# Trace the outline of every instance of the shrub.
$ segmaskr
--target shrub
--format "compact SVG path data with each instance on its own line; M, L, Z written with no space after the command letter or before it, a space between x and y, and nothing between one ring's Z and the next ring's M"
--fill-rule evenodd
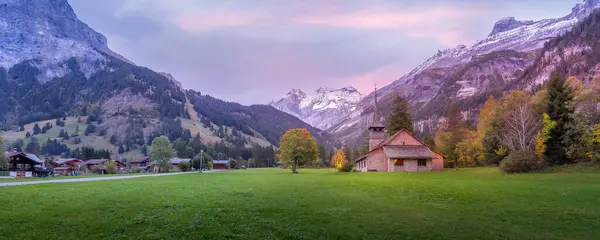
M136 168L135 171L136 173L140 173L141 171L141 169L140 168Z
M186 172L190 170L191 168L191 163L189 162L181 162L177 165L178 167L182 172Z
M352 172L354 168L353 164L351 164L351 163L347 161L343 163L338 169L339 172Z
M536 155L534 151L528 150L520 150L512 152L505 158L500 162L500 168L506 173L520 173L527 172L540 169L541 168L541 164Z
M115 174L117 171L118 167L116 162L112 161L108 161L104 164L107 175L108 174Z
M90 170L92 173L101 174L104 172L104 168L103 166L95 165L90 167Z

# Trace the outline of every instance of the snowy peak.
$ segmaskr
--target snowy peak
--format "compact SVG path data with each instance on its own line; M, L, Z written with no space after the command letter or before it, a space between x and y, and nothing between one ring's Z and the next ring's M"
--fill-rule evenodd
M356 106L364 96L353 87L346 87L338 89L322 87L315 90L313 94L309 95L299 89L293 89L284 97L276 102L272 101L270 105L280 110L293 115L313 126L325 130L340 121L352 111L356 109Z
M572 9L572 13L568 16L571 17L580 18L589 15L592 11L600 6L600 0L584 0L583 2L578 4L574 7Z
M355 106L362 98L362 94L358 92L355 88L351 87L347 87L339 89L335 89L322 87L315 91L315 95L303 99L301 103L300 108L304 109L308 108L315 109L338 108L343 107L347 107L351 108Z
M497 22L496 22L490 35L493 35L502 32L506 31L525 25L531 24L535 21L519 21L517 20L513 17L505 17L507 18L503 18Z

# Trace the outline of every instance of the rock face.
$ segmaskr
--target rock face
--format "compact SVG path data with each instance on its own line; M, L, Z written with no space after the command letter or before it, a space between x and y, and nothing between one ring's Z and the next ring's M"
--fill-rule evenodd
M8 69L16 64L24 61L33 60L33 65L37 67L41 72L38 77L41 81L46 81L56 77L64 76L69 71L65 63L70 58L76 59L82 72L89 76L105 66L107 61L106 56L111 56L126 61L123 57L111 51L108 47L106 38L89 27L78 19L73 10L66 0L36 0L34 5L31 1L9 0L0 0L0 66Z
M535 51L543 48L548 41L562 35L600 6L600 0L585 0L573 8L571 13L563 17L536 21L519 21L511 17L502 19L496 23L489 35L482 40L471 46L460 45L455 48L440 51L410 72L396 81L381 89L377 93L382 99L380 106L383 112L389 111L392 96L403 93L409 102L417 129L423 131L435 130L442 115L451 102L460 102L466 108L475 109L484 102L487 96L504 88L521 88L530 87L535 84L527 84L517 80L522 78L525 71L532 67L536 59ZM373 94L370 94L357 104L355 111L349 114L347 119L328 129L338 140L352 143L357 141L356 137L365 135L362 132L366 127L372 114ZM535 83L540 83L547 78L552 68L546 67L546 71L535 76ZM580 52L586 50L585 45L571 49ZM549 56L544 61L552 61Z
M350 113L355 110L358 102L362 99L363 95L352 87L347 87L339 89L325 88L323 87L316 90L313 95L308 95L301 90L297 89L293 89L284 97L276 102L271 102L270 105L281 111L291 114L311 125L320 129L325 130L342 121L347 118Z

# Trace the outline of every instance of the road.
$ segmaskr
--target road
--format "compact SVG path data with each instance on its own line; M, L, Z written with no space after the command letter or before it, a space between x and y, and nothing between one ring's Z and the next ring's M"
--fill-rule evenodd
M110 180L131 179L131 178L154 177L168 176L175 175L195 173L196 172L180 172L178 173L172 173L156 174L140 175L122 176L102 177L80 178L67 179L47 180L34 181L18 182L10 182L0 183L0 187L18 186L23 185L45 184L50 183L59 183L80 182L99 181Z

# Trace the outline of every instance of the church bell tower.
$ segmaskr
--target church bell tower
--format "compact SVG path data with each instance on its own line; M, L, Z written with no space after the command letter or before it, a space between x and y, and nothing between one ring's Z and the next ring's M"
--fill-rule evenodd
M374 95L374 103L375 101L373 119L371 124L368 129L369 131L369 151L371 151L385 140L386 136L385 135L385 127L381 122L378 106L377 97L377 88L375 88Z

